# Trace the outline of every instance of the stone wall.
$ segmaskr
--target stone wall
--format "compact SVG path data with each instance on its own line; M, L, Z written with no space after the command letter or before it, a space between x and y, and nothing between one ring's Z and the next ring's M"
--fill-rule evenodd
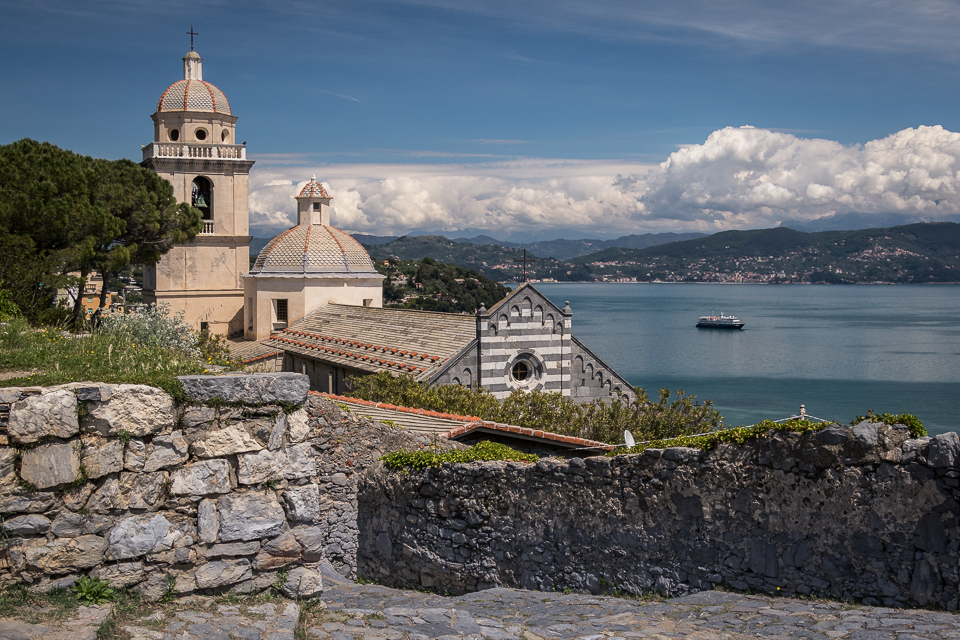
M356 475L386 451L423 446L427 440L343 411L338 405L308 394L306 376L287 373L234 376L196 376L181 379L191 403L178 404L163 391L146 386L83 383L51 388L0 388L0 510L4 535L0 558L0 584L23 580L44 588L68 585L82 573L109 579L114 586L138 586L148 597L157 598L167 591L228 590L244 593L267 588L285 574L287 595L312 596L321 591L320 564L326 562L347 577L356 575Z
M708 452L687 448L651 449L642 454L567 460L542 459L537 463L494 462L453 465L402 474L375 465L363 475L359 495L359 573L389 585L462 593L499 585L544 590L680 594L719 587L785 594L822 595L890 606L933 605L955 610L958 605L960 442L956 433L911 440L907 428L864 423L854 427L836 425L803 434L775 432L740 446L725 443Z

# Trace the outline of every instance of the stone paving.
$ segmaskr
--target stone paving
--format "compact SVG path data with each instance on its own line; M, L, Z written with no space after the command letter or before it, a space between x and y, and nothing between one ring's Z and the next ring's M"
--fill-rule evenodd
M539 592L499 588L461 596L445 596L341 581L327 574L324 621L306 629L307 638L314 640L537 640L566 639L579 640L688 638L694 640L798 639L815 640L955 640L960 638L960 615L926 610L903 610L720 592L704 592L680 598L655 602L599 596ZM210 600L200 595L182 599L176 613L155 613L123 628L136 640L294 640L301 608L293 602L209 606ZM81 608L82 617L58 629L0 620L0 640L94 640L97 628L90 623L102 620L104 609Z

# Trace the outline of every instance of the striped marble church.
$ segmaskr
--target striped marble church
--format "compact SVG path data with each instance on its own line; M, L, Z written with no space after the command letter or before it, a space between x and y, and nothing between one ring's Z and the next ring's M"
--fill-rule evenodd
M348 377L384 371L411 374L416 380L432 384L458 384L473 388L483 387L502 399L516 389L558 392L579 402L623 396L634 399L632 386L572 334L572 310L568 304L561 310L534 287L526 282L489 310L481 307L475 316L401 309L388 309L328 304L270 337L265 344L284 352L283 370L308 374L313 389L338 394L349 391Z

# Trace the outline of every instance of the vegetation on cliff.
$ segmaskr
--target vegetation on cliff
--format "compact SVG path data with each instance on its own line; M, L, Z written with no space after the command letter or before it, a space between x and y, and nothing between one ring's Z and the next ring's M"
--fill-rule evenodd
M489 308L508 294L508 289L472 269L446 264L426 257L419 261L399 260L378 261L375 268L386 277L383 283L384 306L435 311L461 313L473 313L483 304Z
M487 441L483 441L463 450L456 450L439 453L427 450L409 451L400 451L387 454L380 458L388 469L394 470L436 468L445 463L465 463L483 461L510 461L535 462L539 459L537 455L521 453L503 444Z
M366 400L476 417L486 420L553 432L608 443L622 443L624 431L629 429L636 439L660 439L700 433L717 429L722 425L722 417L709 400L702 403L678 390L673 396L668 388L660 390L656 399L651 400L644 389L636 388L636 401L624 399L611 402L597 401L579 404L557 393L515 391L501 402L485 389L470 389L458 385L436 386L422 385L406 374L395 377L386 372L376 374L353 379L354 390L350 395Z

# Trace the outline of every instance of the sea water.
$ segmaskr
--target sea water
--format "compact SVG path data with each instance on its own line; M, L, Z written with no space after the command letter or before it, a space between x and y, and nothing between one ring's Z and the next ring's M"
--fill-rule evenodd
M728 425L753 424L760 420L785 418L798 413L801 403L811 416L847 423L868 411L916 414L932 435L960 429L960 286L914 285L889 286L652 284L646 283L589 284L538 284L534 285L561 308L568 299L573 310L573 333L633 385L645 388L653 397L659 388L680 389L713 402ZM697 329L698 316L722 314L738 316L746 325L743 330Z

